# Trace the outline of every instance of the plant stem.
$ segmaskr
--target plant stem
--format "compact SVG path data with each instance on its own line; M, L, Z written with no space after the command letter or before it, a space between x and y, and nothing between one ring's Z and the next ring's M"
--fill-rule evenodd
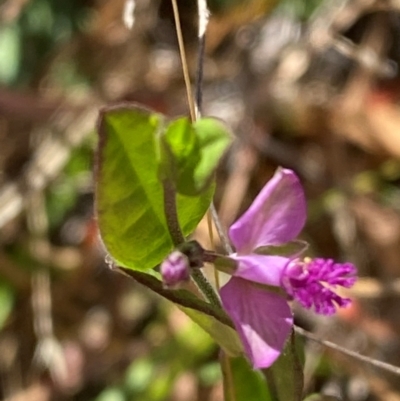
M216 211L214 203L212 202L210 206L211 215L217 231L218 235L220 238L222 245L224 249L227 254L231 254L233 253L233 249L231 245L219 218L217 211Z
M218 296L209 282L200 269L192 269L191 272L191 276L194 281L198 287L205 296L210 303L212 305L219 308L220 309L222 309L222 306Z
M164 287L161 281L151 275L119 266L114 265L111 261L110 268L132 278L139 283L157 293L163 297L176 304L183 307L192 309L211 316L220 322L234 329L234 325L232 321L226 313L222 309L213 307L210 303L206 303L201 299L191 293L187 294L187 290L179 289L169 289Z
M167 226L174 246L176 247L185 242L185 238L181 230L179 223L176 205L176 192L174 187L170 180L166 179L161 183L163 184L164 206L164 211L166 218ZM191 276L200 290L212 305L221 308L221 304L219 300L218 296L211 285L203 274L201 270L197 269L191 269Z
M224 386L226 389L227 394L226 395L228 399L232 401L236 401L236 395L234 390L234 386L233 377L231 366L229 362L229 357L222 349L220 352L221 367L224 375Z
M192 91L190 79L183 38L180 20L179 12L176 0L171 0L172 2L175 23L183 72L185 83L191 118L192 122L195 122L197 118L196 108ZM209 282L200 269L193 269L191 275L197 286L206 297L210 303L221 308L221 304L218 296ZM176 231L176 223L179 227L176 210L176 203L174 199L175 205L175 213L167 218L167 223L170 230L173 230L171 236L175 235L176 236L173 240L175 245L180 245L175 243L178 239ZM172 201L171 194L168 194L168 200ZM172 203L168 203L168 208L172 208ZM164 192L166 192L165 183L164 185ZM165 203L167 199L164 193ZM201 79L197 82L200 84ZM180 237L183 238L182 232ZM202 69L199 73L202 74ZM170 220L175 219L175 222Z
M212 228L212 220L216 227L218 234L227 254L232 253L233 250L222 226L213 202L212 202L207 213L208 227L211 244L214 244L214 240ZM203 70L203 64L205 48L205 27L203 32L199 31L199 46L198 65L196 81L196 104L198 113L201 114L202 104L202 92ZM236 395L234 391L233 376L231 366L229 362L229 358L224 351L221 350L221 364L225 373L225 387L231 401L236 401ZM219 272L218 270L214 268L214 276L218 292L220 287ZM214 258L214 255L205 253L205 258L212 262ZM201 11L200 3L203 1L199 0L199 15ZM222 307L218 298L218 306ZM200 14L199 19L201 20L202 16ZM207 7L205 13L208 13Z
M181 230L178 218L176 204L176 192L174 187L172 183L169 179L164 179L162 182L163 187L164 203L164 212L166 219L167 226L172 240L175 247L185 242L185 238Z

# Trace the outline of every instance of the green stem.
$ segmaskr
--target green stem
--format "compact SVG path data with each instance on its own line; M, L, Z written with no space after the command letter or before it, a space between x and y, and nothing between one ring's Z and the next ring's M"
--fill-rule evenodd
M214 203L212 201L210 208L212 218L224 249L227 254L232 254L233 252L232 246L231 246L228 238L222 225L215 207Z
M192 278L195 282L198 287L205 296L210 303L212 305L221 309L222 307L221 303L218 296L213 288L205 276L200 269L191 269L191 276Z
M176 204L176 192L174 187L172 183L169 179L164 179L162 182L163 186L164 204L164 212L166 219L167 226L172 240L175 247L176 247L185 242L185 238L180 227L178 219Z
M176 202L176 191L171 181L167 179L162 181L164 198L164 212L166 217L166 221L169 232L174 245L176 247L185 242L185 238L180 227L177 213ZM191 269L191 276L194 281L200 290L212 305L221 308L221 304L217 294L200 269Z

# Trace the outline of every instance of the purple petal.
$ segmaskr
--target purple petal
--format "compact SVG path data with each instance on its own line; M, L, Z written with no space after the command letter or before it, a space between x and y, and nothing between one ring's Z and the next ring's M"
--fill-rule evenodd
M234 254L229 256L237 262L237 268L232 274L233 276L242 278L251 281L272 286L280 287L282 283L281 281L283 273L285 272L286 266L290 263L291 259L280 256L273 256L253 254L242 256Z
M250 252L260 246L271 245L280 245L292 240L299 234L305 224L306 216L306 205L304 193L298 178L293 171L286 169L278 169L274 176L263 188L247 211L230 227L229 234L230 238L238 253L245 254Z
M290 333L293 325L293 317L288 304L285 299L278 295L259 288L250 282L239 278L232 277L228 283L222 287L220 293L224 308L232 319L245 349L246 353L254 368L266 368L272 365L279 356Z

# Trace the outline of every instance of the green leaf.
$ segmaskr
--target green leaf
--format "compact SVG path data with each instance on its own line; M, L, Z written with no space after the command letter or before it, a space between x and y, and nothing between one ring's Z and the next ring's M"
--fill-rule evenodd
M156 137L163 128L164 116L146 109L131 105L122 105L104 109L100 114L98 129L100 137L98 151L96 175L96 210L100 232L105 246L115 261L122 266L137 270L147 270L160 263L173 246L165 220L163 200L163 189L158 177L159 166L156 149ZM207 192L197 197L177 196L178 218L184 234L188 235L194 230L209 206L213 191L211 186Z
M263 370L272 393L277 401L302 401L303 385L303 358L303 350L298 338L293 331L282 353L276 362L269 368Z
M222 157L233 140L233 135L227 125L218 119L210 117L206 117L198 120L194 123L194 127L198 136L201 150L201 159L196 169L195 178L199 186L203 182L207 181L209 176L213 174Z
M263 376L260 371L253 370L247 360L243 357L232 358L222 355L221 365L223 370L224 390L224 399L227 401L246 401L253 400L272 401L268 388Z
M186 117L182 117L171 122L167 126L164 134L160 136L160 156L161 161L160 166L160 178L170 178L175 184L178 192L185 191L185 185L193 188L194 177L193 177L196 166L200 159L200 148L198 138L190 120Z
M205 190L211 183L216 169L221 158L230 144L232 139L232 135L226 125L219 120L209 117L200 119L192 124L188 118L184 117L172 121L167 127L164 135L160 136L160 174L164 177L170 178L174 182L179 193L190 196L194 196Z

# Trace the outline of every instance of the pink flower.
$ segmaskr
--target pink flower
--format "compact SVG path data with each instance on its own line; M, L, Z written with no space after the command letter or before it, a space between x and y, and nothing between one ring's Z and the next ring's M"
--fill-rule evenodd
M286 169L278 169L274 176L264 187L247 211L230 227L229 236L237 252L229 256L237 263L231 278L221 289L220 294L224 308L232 319L243 344L248 357L255 368L268 368L278 358L293 327L293 316L287 300L294 299L307 308L313 308L318 313L329 315L335 312L336 308L345 306L351 301L341 297L333 291L337 286L350 287L354 284L356 271L354 266L350 263L339 264L332 261L318 258L313 260L309 259L300 260L296 254L290 257L256 253L260 247L283 245L295 239L303 228L306 220L306 205L304 193L298 178L293 171Z

